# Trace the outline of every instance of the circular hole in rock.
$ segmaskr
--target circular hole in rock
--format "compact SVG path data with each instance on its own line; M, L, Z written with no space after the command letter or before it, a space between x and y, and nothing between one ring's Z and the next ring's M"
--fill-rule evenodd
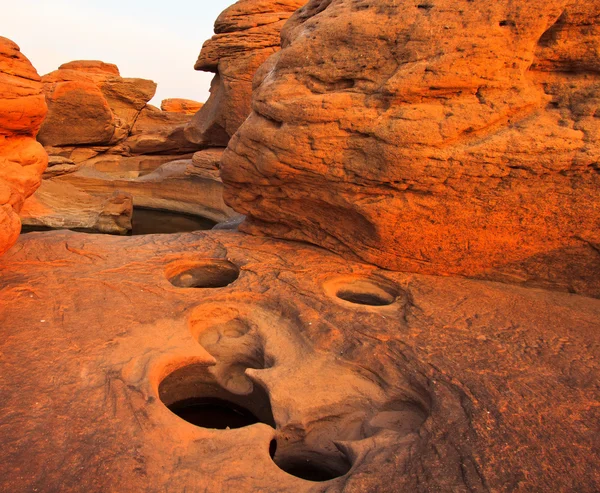
M235 264L223 259L215 259L198 262L192 262L182 265L175 265L167 269L167 276L172 285L182 288L218 288L225 287L237 280L239 276L239 269Z
M158 390L160 400L170 411L182 419L199 427L215 429L239 428L258 423L265 423L275 428L275 424L267 392L260 385L254 385L252 392L246 395L235 394L222 387L206 366L194 364L176 370L163 379Z
M343 455L326 455L319 452L308 450L285 450L280 454L277 453L277 443L274 439L270 445L270 453L271 457L277 466L284 471L289 474L304 480L316 482L322 482L331 480L344 475L351 469L351 465Z
M214 398L194 398L176 402L168 406L168 409L181 418L190 423L200 427L216 429L233 429L240 428L260 422L256 416L246 409L236 404L222 399Z
M400 290L394 285L388 281L372 278L348 277L344 277L327 282L325 286L326 292L342 300L353 304L378 307L390 305L396 301L400 294Z
M354 304L358 304L372 306L386 306L394 302L395 297L381 296L377 294L357 292L346 290L342 290L337 293L338 298Z

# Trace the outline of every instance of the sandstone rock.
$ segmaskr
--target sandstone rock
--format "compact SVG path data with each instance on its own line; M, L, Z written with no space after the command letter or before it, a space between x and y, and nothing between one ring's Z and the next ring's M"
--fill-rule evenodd
M190 120L190 114L163 111L148 105L140 112L128 137L117 147L111 149L111 153L127 155L144 154L184 154L191 153L197 150L199 145L190 143L184 136L184 128Z
M43 180L40 187L33 196L26 200L20 215L22 224L29 227L38 227L58 229L79 229L111 234L127 234L132 228L133 203L131 194L118 191L102 195L91 195L65 182L58 182L50 180Z
M212 39L205 42L195 66L196 70L212 72L216 74L212 82L210 98L196 115L186 130L186 136L190 141L207 146L226 146L230 138L249 115L252 89L252 80L256 71L264 61L280 48L280 31L285 22L295 10L305 4L307 0L240 0L223 12L215 23L215 34Z
M23 234L16 247L0 259L0 375L2 446L0 450L0 491L103 491L136 492L147 491L270 492L333 492L572 491L591 492L600 490L598 447L600 355L600 300L488 282L398 273L348 261L308 245L224 232L218 232L126 238L65 232ZM229 430L195 426L168 410L180 400L205 397L221 398L252 411L261 422ZM285 472L301 475L313 474L328 482L309 481Z
M42 92L42 85L39 76L29 61L20 51L19 47L7 38L0 37L0 255L4 254L16 241L21 227L18 215L25 199L33 193L40 183L41 177L48 162L48 158L41 145L34 140L46 113L47 109Z
M189 142L183 135L184 128L190 121L191 115L186 113L194 102L187 100L170 100L179 105L179 112L163 111L147 103L155 94L156 84L149 80L121 77L117 66L98 61L74 61L62 65L58 70L42 77L50 110L39 137L51 157L51 166L44 177L55 182L34 200L47 207L29 207L27 220L30 225L40 224L89 229L97 223L100 232L122 232L123 227L128 227L118 213L113 224L95 221L93 217L102 217L108 197L116 191L142 194L135 201L136 205L154 203L166 207L171 204L176 212L187 212L190 207L195 210L207 210L221 221L236 214L224 205L222 198L216 199L216 191L222 188L220 179L207 182L191 177L191 183L184 184L186 173L180 176L177 185L187 192L204 192L199 195L185 197L186 206L178 207L172 196L179 193L172 190L160 191L160 183L134 181L141 176L151 173L165 163L191 157L201 146ZM73 192L78 199L69 204L65 197L67 191ZM207 204L201 205L207 193L209 197ZM65 223L61 222L61 214L65 214ZM123 189L118 188L117 183L123 185ZM97 194L101 198L89 198ZM38 212L43 215L35 217Z
M252 114L232 140L223 158L222 173L227 204L248 217L245 231L310 242L389 269L499 280L600 296L600 152L598 23L600 4L593 0L567 0L500 2L490 0L460 3L450 0L421 3L394 1L313 0L289 20L282 34L284 49L269 59L257 75Z
M118 69L115 65L97 61L75 61L63 65L56 71L46 75L42 78L49 108L48 116L40 131L39 140L46 146L91 145L110 145L127 137L140 111L153 96L157 85L150 80L125 78L120 77Z
M183 114L193 115L203 107L203 103L188 99L176 98L169 98L171 99L166 99L161 102L161 110L166 112L185 113Z
M123 191L132 195L135 207L139 207L184 213L204 217L216 222L220 222L240 216L223 202L222 184L217 167L224 149L207 149L193 159L183 159L173 160L175 156L165 156L166 162L160 162L160 156L133 157L128 159L114 155L115 161L103 158L93 159L75 173L56 177L51 181L71 185L92 194L109 194L115 191Z

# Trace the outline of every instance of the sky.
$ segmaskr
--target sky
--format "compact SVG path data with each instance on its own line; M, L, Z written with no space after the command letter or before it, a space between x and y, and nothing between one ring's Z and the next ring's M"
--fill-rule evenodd
M118 65L122 77L136 77L154 80L158 85L157 92L151 103L159 107L162 99L178 97L192 99L202 102L207 101L212 74L195 71L193 67L204 41L212 37L214 22L222 10L233 4L236 0L100 0L32 0L12 1L0 0L3 4L0 22L0 35L10 39L19 45L23 54L28 57L41 76L57 69L61 64L74 60L100 60Z

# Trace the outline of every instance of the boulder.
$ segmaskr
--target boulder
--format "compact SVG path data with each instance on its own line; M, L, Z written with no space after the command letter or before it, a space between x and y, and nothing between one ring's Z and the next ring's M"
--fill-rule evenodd
M47 166L48 156L40 144L36 142L35 137L46 114L47 108L44 98L40 77L27 58L20 52L20 48L9 39L0 36L0 255L6 252L18 238L21 226L18 214L22 207L24 200L32 194L40 184L42 174Z
M184 133L190 141L209 147L214 146L226 146L230 138L249 115L251 110L252 82L254 75L262 63L280 48L280 32L285 22L293 12L305 4L307 0L240 0L225 10L215 22L215 35L209 40L205 42L194 68L203 71L212 72L216 74L211 84L211 94L207 102L194 117Z
M131 229L131 210L127 211L123 200L117 198L119 214L105 214L106 208L114 209L112 194L117 191L136 193L135 204L147 203L146 197L156 196L151 201L176 212L182 212L175 199L164 199L178 193L170 190L163 193L153 184L135 181L142 175L151 173L167 162L192 158L193 153L202 147L184 138L184 128L192 118L191 111L201 104L188 100L165 100L170 111L163 111L147 103L155 94L156 84L150 80L121 77L116 65L98 61L83 60L66 63L42 78L50 112L38 137L50 155L50 165L44 177L50 181L27 208L26 222L31 226L64 227L118 233ZM224 205L220 191L222 187L221 181L211 179L208 184L210 198L203 203L204 195L186 195L184 209L191 203L194 210L214 209L217 189L220 197L214 215L220 220L226 219L235 213ZM177 184L182 190L197 192L198 183L184 183L189 174L184 173ZM69 195L78 198L70 202L65 198ZM205 189L204 182L200 186L201 191Z
M178 98L170 98L162 101L161 104L161 110L166 112L185 113L183 114L193 115L202 108L203 104L194 100Z
M127 137L139 113L153 96L156 89L156 83L143 79L121 78L117 66L98 61L74 61L63 65L57 70L42 77L49 109L48 116L41 129L38 139L44 146L95 145L111 145Z
M393 270L489 279L600 296L600 60L598 51L600 4L593 0L566 0L499 2L492 0L458 3L452 0L416 3L405 0L313 0L291 17L282 32L283 49L268 60L257 74L252 113L234 137L223 157L222 173L227 204L248 217L244 231L309 242Z

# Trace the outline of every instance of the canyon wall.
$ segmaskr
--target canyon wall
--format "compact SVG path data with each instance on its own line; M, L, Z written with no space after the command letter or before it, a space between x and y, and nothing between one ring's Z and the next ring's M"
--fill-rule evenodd
M309 242L389 269L440 275L457 275L516 283L600 296L600 77L600 4L592 0L500 1L457 2L450 0L416 3L403 0L313 0L291 17L282 32L282 50L271 57L257 74L252 113L233 138L223 158L222 175L227 203L249 217L242 227L247 232Z
M47 108L42 90L42 84L39 76L29 61L20 51L19 47L9 39L0 36L0 255L6 252L16 241L20 232L21 224L18 214L22 207L24 200L34 192L40 184L42 174L48 162L48 158L42 146L36 141L35 137L46 114Z

